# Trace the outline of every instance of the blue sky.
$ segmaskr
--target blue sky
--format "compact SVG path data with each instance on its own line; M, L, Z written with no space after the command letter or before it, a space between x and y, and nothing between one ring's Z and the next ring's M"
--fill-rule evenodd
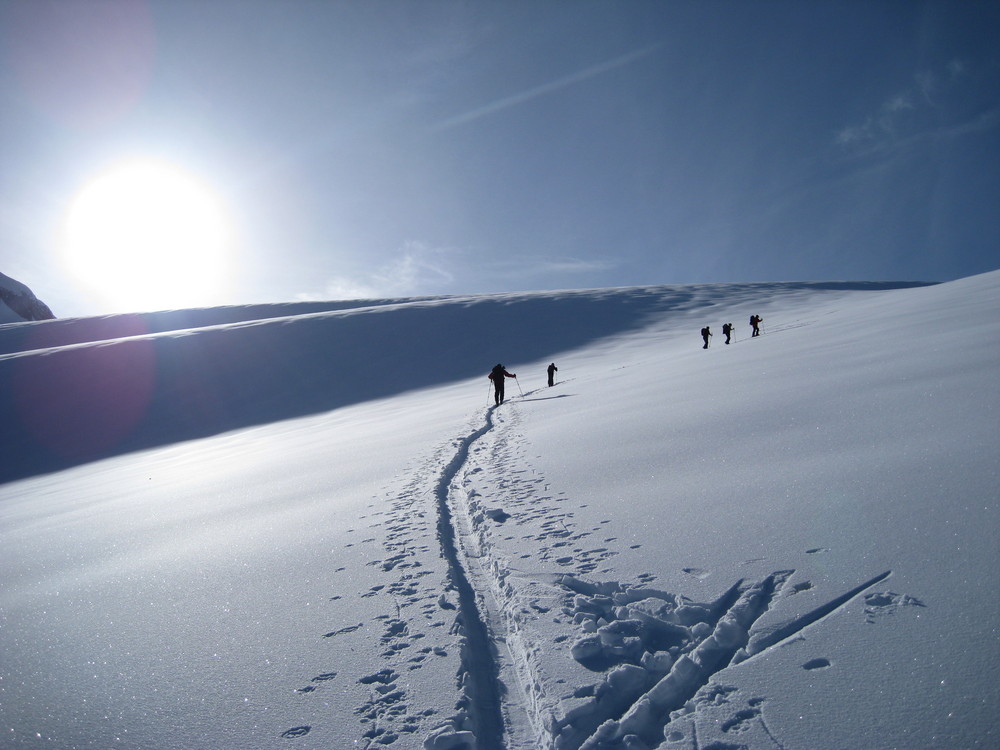
M239 2L25 3L0 0L0 271L29 285L60 317L118 311L127 303L78 282L58 251L69 206L88 182L121 159L149 157L175 165L214 191L231 227L231 253L223 277L192 302L178 296L177 306L346 297L468 293L649 284L794 280L945 280L1000 268L1000 4L993 2L825 2L817 0L762 2L306 2ZM185 255L189 278L200 269Z

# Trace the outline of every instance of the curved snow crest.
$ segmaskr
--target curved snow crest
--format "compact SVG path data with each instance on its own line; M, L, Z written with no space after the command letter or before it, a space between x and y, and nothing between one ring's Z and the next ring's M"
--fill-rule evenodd
M520 363L549 359L592 343L652 326L665 337L688 335L690 327L707 315L739 314L743 307L781 304L805 296L851 295L908 285L784 283L652 287L395 300L233 307L39 322L0 327L0 368L0 439L9 452L0 474L0 482L52 471L105 457L307 415L424 388L482 376L496 360L496 352L512 352Z
M611 299L624 300L632 298L635 305L641 308L641 302L663 297L677 305L687 300L735 299L745 293L760 297L781 296L798 292L882 291L928 285L928 282L778 282L772 283L674 285L474 295L447 295L399 298L266 303L114 314L101 316L54 319L39 317L28 320L46 320L42 333L31 326L9 326L2 323L24 321L24 316L8 321L0 321L0 355L143 335L159 334L249 323L266 320L332 313L350 313L372 308L465 305L478 301L491 302L508 306L526 303L540 310L559 302ZM6 288L11 294L34 297L30 288L0 273L0 289Z

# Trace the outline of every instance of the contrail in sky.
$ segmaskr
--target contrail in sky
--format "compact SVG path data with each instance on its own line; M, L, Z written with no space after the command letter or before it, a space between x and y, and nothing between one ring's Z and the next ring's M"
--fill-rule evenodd
M656 51L662 44L655 44L599 64L569 75L496 101L443 121L432 129L440 130L466 124L480 118L550 93L559 89L594 77L609 71L629 64Z

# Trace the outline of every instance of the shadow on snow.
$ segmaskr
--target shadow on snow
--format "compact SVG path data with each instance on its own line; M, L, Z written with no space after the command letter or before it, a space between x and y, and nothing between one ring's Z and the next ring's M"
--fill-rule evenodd
M734 300L750 301L782 294L823 290L890 289L914 284L795 284L791 283L631 288L569 292L234 307L48 321L0 326L0 440L4 453L0 483L133 451L315 413L414 390L485 375L495 362L528 362L546 359L606 337L643 327L654 317Z

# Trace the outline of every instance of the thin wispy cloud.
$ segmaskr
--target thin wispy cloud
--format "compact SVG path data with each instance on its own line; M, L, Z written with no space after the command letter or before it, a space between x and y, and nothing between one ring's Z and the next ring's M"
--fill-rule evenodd
M1000 108L993 108L977 116L973 119L955 126L948 131L949 135L957 136L972 133L982 133L1000 126Z
M927 70L916 73L910 86L887 97L879 109L866 117L863 121L846 126L836 133L834 140L837 145L846 149L872 151L884 150L904 141L909 141L936 128L926 116L929 112L939 110L943 105L940 100L966 76L970 74L969 64L963 60L953 59L939 72Z
M565 257L561 258L544 260L537 264L537 271L547 273L587 273L605 271L614 267L618 264L608 260L592 259L585 259Z
M964 78L971 74L971 66L967 61L955 58L945 65L943 71L937 72L930 70L922 71L915 76L917 88L927 105L932 106L937 106L936 95L944 92Z
M967 62L959 59L954 59L947 65L948 71L952 78L956 78L960 76L965 75L968 71L968 66Z
M938 88L938 78L931 71L925 71L917 74L915 77L916 86L925 104L930 106L934 106L934 95Z
M490 272L494 277L502 277L509 281L513 279L529 279L555 275L562 277L566 277L605 272L616 268L619 264L618 260L603 258L579 258L566 256L550 258L544 258L520 256L514 256L492 264Z
M442 130L464 125L484 117L554 92L560 89L582 82L618 68L628 65L657 51L662 45L654 44L552 81L500 99L438 123L432 130Z
M909 95L907 94L899 94L886 102L884 108L887 113L894 113L914 109L914 105Z
M895 132L905 113L915 111L915 106L911 97L906 93L899 93L886 100L878 112L869 116L861 123L844 127L837 135L835 139L838 145L846 147L861 145L872 145L884 139L891 137Z
M400 249L396 257L367 274L360 277L339 276L328 279L322 292L306 292L296 295L299 300L314 300L366 299L411 296L420 290L445 288L454 281L454 275L448 266L447 258L452 252L446 248L436 248L420 241L407 241Z

